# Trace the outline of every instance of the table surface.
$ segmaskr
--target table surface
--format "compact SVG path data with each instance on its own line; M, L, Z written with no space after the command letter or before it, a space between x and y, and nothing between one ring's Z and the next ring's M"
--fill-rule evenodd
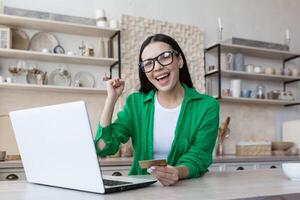
M229 155L225 155L223 156L215 156L213 159L213 163L216 164L229 163L260 162L282 162L286 161L293 162L298 162L300 161L300 157L299 155L295 156L243 156ZM133 158L129 158L123 157L125 158L102 158L100 161L101 166L129 166L132 164ZM21 160L16 160L18 161L1 161L0 164L0 169L11 168L22 168L23 166Z
M227 199L251 197L258 196L294 193L299 193L300 186L300 182L292 181L285 177L282 171L278 169L270 169L268 170L259 170L228 172L210 172L200 178L185 180L180 181L177 185L169 187L163 187L158 182L148 187L134 190L111 194L107 194L103 195L66 189L34 184L29 183L25 181L4 181L0 182L0 194L1 200L40 200L61 199L84 200L88 199L93 200L109 199L110 200L141 199L145 200L150 199L159 199L161 198L165 200L188 199Z

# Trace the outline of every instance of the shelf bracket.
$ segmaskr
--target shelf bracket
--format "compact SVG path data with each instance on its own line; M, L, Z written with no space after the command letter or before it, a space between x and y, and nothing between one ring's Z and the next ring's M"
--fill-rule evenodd
M300 103L293 103L285 105L285 107L288 107L300 105Z
M300 57L300 55L296 55L296 56L291 57L283 60L283 69L285 69L285 66L286 62L291 61L289 60L293 60Z
M112 77L112 68L116 66L117 64L118 66L118 77L121 78L121 32L119 31L117 31L114 35L110 37L110 39L112 42L114 38L117 37L118 47L118 61L114 63L110 66L110 80Z

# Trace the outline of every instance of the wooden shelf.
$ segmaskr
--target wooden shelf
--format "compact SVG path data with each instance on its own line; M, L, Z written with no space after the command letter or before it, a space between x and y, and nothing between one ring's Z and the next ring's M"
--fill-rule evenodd
M43 61L62 63L84 64L90 65L105 66L110 66L114 63L118 61L117 59L109 58L86 57L82 56L71 56L63 54L46 53L31 51L20 50L10 49L6 49L0 48L0 57L3 57L17 59L29 59Z
M225 77L238 78L250 79L259 80L264 80L283 81L289 81L300 80L300 77L296 77L279 75L269 75L265 74L251 73L240 71L225 70L221 70L221 75ZM217 74L216 70L208 73L207 72L206 76Z
M299 54L286 51L275 50L263 48L253 47L248 46L231 44L221 43L221 52L228 53L241 53L245 55L246 56L250 56L263 58L274 59L282 60L296 56L300 55ZM208 48L206 49L213 49L215 45ZM214 48L216 51L217 49L218 48Z
M106 94L106 90L99 89L95 88L90 88L72 87L68 87L49 85L38 85L28 84L8 83L0 83L0 89L10 89L21 90L44 91L58 92L71 93L76 93L95 94Z
M243 103L261 104L274 105L280 105L280 106L296 104L300 104L300 102L298 101L290 101L278 100L262 99L246 98L242 98L226 97L222 97L222 98L218 100L221 102L226 102Z
M119 29L104 28L100 28L95 26L85 25L73 23L48 20L32 18L1 14L0 17L0 24L15 28L24 28L40 30L40 31L57 32L75 35L79 35L97 37L102 37L109 38L119 31Z

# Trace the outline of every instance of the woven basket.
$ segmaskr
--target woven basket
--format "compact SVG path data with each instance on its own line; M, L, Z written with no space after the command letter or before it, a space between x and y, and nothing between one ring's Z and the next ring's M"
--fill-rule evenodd
M271 145L266 144L263 144L259 145L236 145L236 155L243 156L255 156L270 155L272 154L271 149Z

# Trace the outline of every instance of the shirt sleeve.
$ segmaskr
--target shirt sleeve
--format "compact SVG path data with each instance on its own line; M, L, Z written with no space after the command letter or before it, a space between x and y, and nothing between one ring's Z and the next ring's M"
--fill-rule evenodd
M199 177L205 173L212 162L212 154L215 144L217 136L219 124L219 105L217 101L213 100L210 104L204 116L206 117L204 119L201 123L198 128L197 133L193 142L186 153L180 157L175 166L185 166L189 169L189 174L187 178Z
M96 134L94 141L96 147L97 155L101 156L112 155L116 153L119 149L121 143L125 143L129 140L132 127L131 125L132 121L131 100L130 95L127 99L122 111L119 112L115 121L109 125L105 127L102 127L99 122L97 129ZM97 144L100 139L101 139L106 143L105 147L101 150L99 149Z

